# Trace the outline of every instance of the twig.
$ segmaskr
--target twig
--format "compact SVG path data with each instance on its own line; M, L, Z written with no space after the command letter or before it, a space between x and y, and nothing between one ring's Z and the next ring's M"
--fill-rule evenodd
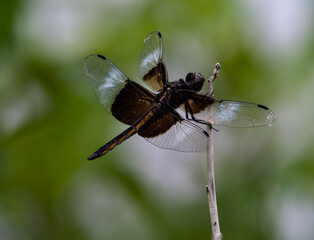
M213 135L213 130L211 126L208 126L207 130L209 135L207 146L207 160L208 180L208 184L206 187L208 197L209 211L211 223L212 235L212 240L222 240L223 237L220 231L218 216L218 213L216 197L215 183L214 166L214 158ZM207 95L213 96L214 90L214 81L218 76L219 71L220 67L219 63L216 63L215 68L212 76L208 80L209 85L208 87L208 91ZM213 111L211 105L208 110L209 112L209 122L213 122L212 117Z

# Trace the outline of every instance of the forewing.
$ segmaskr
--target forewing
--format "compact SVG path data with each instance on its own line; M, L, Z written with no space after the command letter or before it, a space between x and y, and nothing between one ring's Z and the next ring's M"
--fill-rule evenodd
M139 131L138 134L143 137L148 141L153 144L161 148L174 150L186 152L191 152L203 151L206 146L207 133L201 128L192 122L186 120L180 119L175 116L168 113L153 121L147 125L145 129Z
M168 82L168 78L167 71L165 65L163 61L163 46L162 37L160 32L153 32L144 40L144 44L140 55L139 66L139 77L144 81L146 85L150 87L152 90L157 91L161 90L164 85Z
M228 101L223 101L212 104L212 117L213 115L212 121L213 125L220 126L243 127L254 127L270 125L274 122L275 117L273 113L270 109L265 106L258 104L242 102Z
M209 98L215 100L213 103L201 101L200 102L189 100L190 105L194 116L196 119L200 119L210 123L211 124L217 126L244 127L254 127L270 125L272 124L275 118L274 114L270 109L265 106L258 104L244 102L230 101L221 100ZM183 108L183 106L180 107Z
M128 79L128 77L111 62L106 58L100 55L92 55L85 58L84 65L85 73L89 78L92 86L100 102L106 110L120 121L126 124L131 125L147 112L151 107L155 95L138 84Z

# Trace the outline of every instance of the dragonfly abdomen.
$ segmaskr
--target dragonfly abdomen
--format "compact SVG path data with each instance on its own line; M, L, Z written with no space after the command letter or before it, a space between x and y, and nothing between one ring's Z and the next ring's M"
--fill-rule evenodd
M138 132L140 128L144 125L151 119L154 114L154 113L158 111L158 108L153 108L149 111L145 114L145 115L132 125L120 134L110 141L100 148L89 157L88 160L92 160L102 156L106 154L106 153L114 148Z
M132 125L120 134L110 141L100 148L89 157L88 160L92 160L102 156L120 144L124 141L132 136L138 132L138 129L133 125Z

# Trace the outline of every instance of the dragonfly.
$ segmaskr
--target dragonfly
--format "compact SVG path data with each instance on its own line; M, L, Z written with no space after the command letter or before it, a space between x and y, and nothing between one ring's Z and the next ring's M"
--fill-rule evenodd
M266 106L259 104L218 99L212 95L201 94L205 80L201 73L189 72L184 79L169 81L168 74L163 58L163 39L160 32L155 31L149 34L145 41L140 56L138 69L140 78L147 88L128 78L120 69L104 56L97 54L86 57L84 61L84 70L102 106L119 121L129 126L126 130L101 147L87 159L91 160L101 157L132 136L137 134L153 144L161 148L187 152L194 152L203 151L206 147L206 143L209 136L205 126L255 127L271 125L275 118L273 112ZM211 116L209 119L208 110L210 106Z

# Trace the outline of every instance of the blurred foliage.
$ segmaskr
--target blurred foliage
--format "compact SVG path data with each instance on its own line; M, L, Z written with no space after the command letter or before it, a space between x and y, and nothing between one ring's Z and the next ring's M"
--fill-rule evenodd
M210 239L210 230L206 192L205 154L185 154L158 149L137 137L132 138L101 159L91 162L85 159L98 147L118 134L124 127L103 110L83 73L83 58L95 52L107 56L131 78L137 80L138 57L145 37L151 32L157 30L163 34L165 59L171 79L184 78L188 71L202 72L208 78L215 63L220 62L222 68L215 86L215 95L220 98L257 102L269 106L278 117L273 127L253 129L223 129L215 134L216 173L217 193L221 229L225 239L313 239L314 210L313 117L313 73L314 53L313 4L309 1L233 1L229 0L167 1L140 0L130 1L35 0L27 1L14 0L0 2L0 235L2 239Z

